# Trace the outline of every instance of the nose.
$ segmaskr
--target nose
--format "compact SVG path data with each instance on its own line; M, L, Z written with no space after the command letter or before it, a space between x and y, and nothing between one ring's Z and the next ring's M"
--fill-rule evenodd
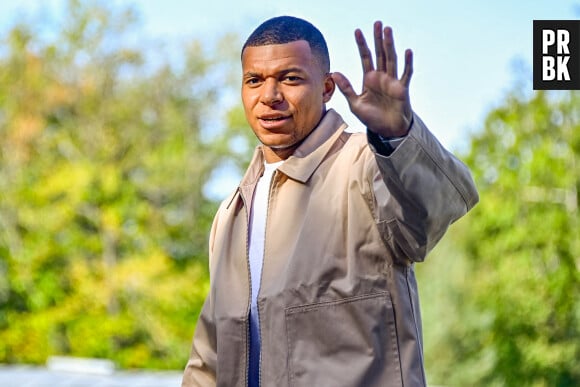
M283 96L278 86L277 80L271 78L267 78L262 87L262 92L260 97L260 101L264 104L270 106L277 104L283 101Z

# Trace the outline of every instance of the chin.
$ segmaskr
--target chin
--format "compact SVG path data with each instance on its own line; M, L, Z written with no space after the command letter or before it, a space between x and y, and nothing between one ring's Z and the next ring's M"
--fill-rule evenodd
M267 138L270 136L265 136L265 138L259 140L263 145L268 147L274 150L282 150L294 147L294 146L300 142L300 141L293 138L277 139Z
M275 145L269 145L263 144L273 150L277 151L281 151L289 149L295 147L296 143L291 143L293 144Z

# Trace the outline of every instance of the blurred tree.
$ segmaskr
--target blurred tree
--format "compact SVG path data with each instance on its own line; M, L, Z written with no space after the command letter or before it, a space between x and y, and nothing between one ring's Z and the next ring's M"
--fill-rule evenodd
M251 137L249 130L241 130L241 109L225 102L234 90L232 67L236 61L238 39L229 35L209 50L199 41L189 41L172 52L162 44L144 43L137 30L138 14L134 9L115 9L103 2L70 0L61 19L17 23L1 39L5 48L0 53L0 362L22 362L43 363L51 353L112 358L123 367L182 368L185 364L196 317L207 290L207 236L216 206L215 199L204 196L204 189L214 170L222 165L241 166L248 161Z
M580 214L578 209L580 184L580 92L541 92L525 97L516 91L488 115L483 130L472 137L469 155L464 158L474 173L482 201L469 216L453 227L449 236L435 253L437 262L422 272L426 300L440 310L432 315L427 330L433 340L425 351L432 381L451 386L580 386L580 275ZM446 287L444 299L453 299L452 305L442 305L441 298L428 292L436 288L428 283L434 279Z

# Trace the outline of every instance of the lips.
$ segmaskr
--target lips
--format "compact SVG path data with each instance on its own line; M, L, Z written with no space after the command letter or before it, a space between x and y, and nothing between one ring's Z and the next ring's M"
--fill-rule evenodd
M263 127L267 129L274 129L281 126L291 118L291 116L284 115L278 114L270 114L266 115L263 115L258 117L258 119Z
M268 121L278 121L283 120L290 117L278 114L274 114L276 115L264 115L257 117L261 120Z

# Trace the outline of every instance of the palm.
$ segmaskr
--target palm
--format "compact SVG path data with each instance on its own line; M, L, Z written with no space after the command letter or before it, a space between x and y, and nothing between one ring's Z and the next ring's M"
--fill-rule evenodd
M399 80L397 74L396 56L392 36L391 28L385 28L383 37L382 24L378 21L375 25L375 45L377 68L374 68L370 52L361 32L357 30L355 34L360 54L364 72L362 92L358 96L354 91L348 80L341 73L336 73L332 76L348 101L351 111L365 124L368 129L386 137L405 135L410 125L412 114L409 96L409 85L412 72L412 54L409 49L405 54L405 68L402 76Z

